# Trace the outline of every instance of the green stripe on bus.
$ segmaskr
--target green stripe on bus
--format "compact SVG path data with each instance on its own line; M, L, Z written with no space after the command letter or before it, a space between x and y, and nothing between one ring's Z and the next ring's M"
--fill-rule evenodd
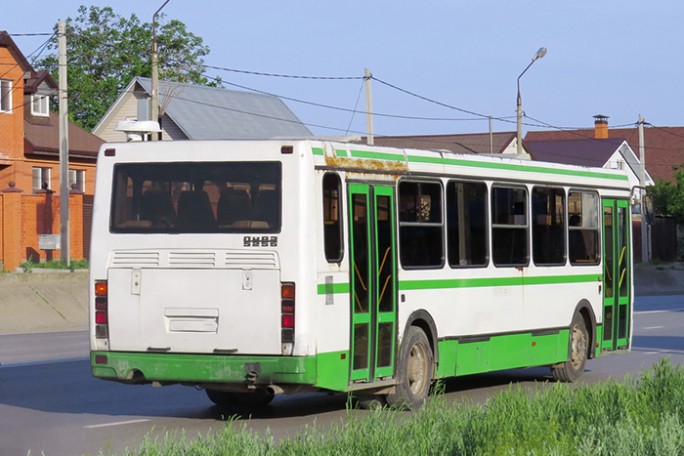
M369 151L351 150L351 156L354 158L377 159L380 160L401 161L405 161L406 159L405 155L401 154Z
M608 179L622 181L628 181L627 175L621 174L613 174L590 171L567 169L548 168L539 166L496 162L485 162L463 159L428 156L407 155L408 157L402 154L372 151L350 150L349 153L352 158L372 159L404 162L408 159L409 163L419 163L443 165L449 165L476 168L527 172L558 175ZM313 147L312 150L313 155L324 156L325 154L323 148ZM346 151L340 150L334 151L338 157L346 157Z
M325 284L317 284L317 294L319 295L336 294L349 293L350 289L350 283L335 283L329 284L323 283Z
M628 180L628 176L621 174L612 174L597 172L566 169L559 169L536 166L494 162L483 162L461 159L435 157L413 156L409 156L408 161L412 163L421 163L451 165L489 169L519 171L538 173L574 176L611 179L616 180Z
M399 290L453 289L458 288L470 288L502 286L543 285L555 284L586 283L597 282L600 280L600 276L596 274L585 274L581 275L543 276L508 277L494 278L474 278L419 280L403 280L399 281ZM349 283L335 283L331 284L317 284L317 294L320 295L349 293L350 289Z
M596 274L586 274L584 275L542 276L531 276L492 278L473 278L451 279L419 280L407 280L399 282L399 289L404 291L409 290L443 289L503 286L539 285L577 283L598 282L600 276Z

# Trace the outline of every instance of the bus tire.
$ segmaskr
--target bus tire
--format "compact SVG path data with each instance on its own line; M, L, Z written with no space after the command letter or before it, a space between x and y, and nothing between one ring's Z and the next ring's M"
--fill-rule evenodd
M584 318L578 312L574 317L571 326L569 358L565 362L552 366L552 375L556 380L564 382L574 382L582 375L588 357L589 341L589 335Z
M423 405L429 393L434 371L434 356L426 334L422 329L416 326L412 326L408 328L406 336L401 344L396 377L397 382L394 393L388 394L386 398L387 402L390 406L414 410Z
M215 404L221 406L261 407L268 405L272 400L274 396L272 392L266 389L248 393L240 393L221 391L219 390L207 389L206 393L209 399Z

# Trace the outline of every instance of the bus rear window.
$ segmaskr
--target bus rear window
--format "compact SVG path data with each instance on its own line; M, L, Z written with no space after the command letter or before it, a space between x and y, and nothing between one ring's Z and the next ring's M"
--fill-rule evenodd
M176 162L172 163L129 163L115 165L114 170L110 224L110 231L120 233L212 233L216 232L267 233L279 232L281 227L281 164L277 162Z

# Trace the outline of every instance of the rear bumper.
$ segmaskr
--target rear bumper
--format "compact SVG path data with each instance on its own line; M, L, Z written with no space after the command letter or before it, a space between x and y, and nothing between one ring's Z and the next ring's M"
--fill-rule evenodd
M90 357L92 373L95 377L127 383L145 383L150 382L173 383L208 383L212 382L228 384L255 385L289 384L310 385L316 384L316 357L245 356L198 354L174 354L92 351Z

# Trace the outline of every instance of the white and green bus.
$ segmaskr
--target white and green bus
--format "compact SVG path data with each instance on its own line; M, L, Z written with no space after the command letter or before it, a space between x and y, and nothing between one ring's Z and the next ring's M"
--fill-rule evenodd
M623 171L435 151L397 149L313 140L263 141L174 141L106 144L98 156L90 265L91 368L96 377L126 383L182 384L203 388L215 404L266 404L277 394L307 391L353 392L365 401L380 400L415 408L424 401L435 379L521 367L549 366L555 379L572 382L582 374L587 360L608 351L628 351L631 343L633 290L629 183Z

